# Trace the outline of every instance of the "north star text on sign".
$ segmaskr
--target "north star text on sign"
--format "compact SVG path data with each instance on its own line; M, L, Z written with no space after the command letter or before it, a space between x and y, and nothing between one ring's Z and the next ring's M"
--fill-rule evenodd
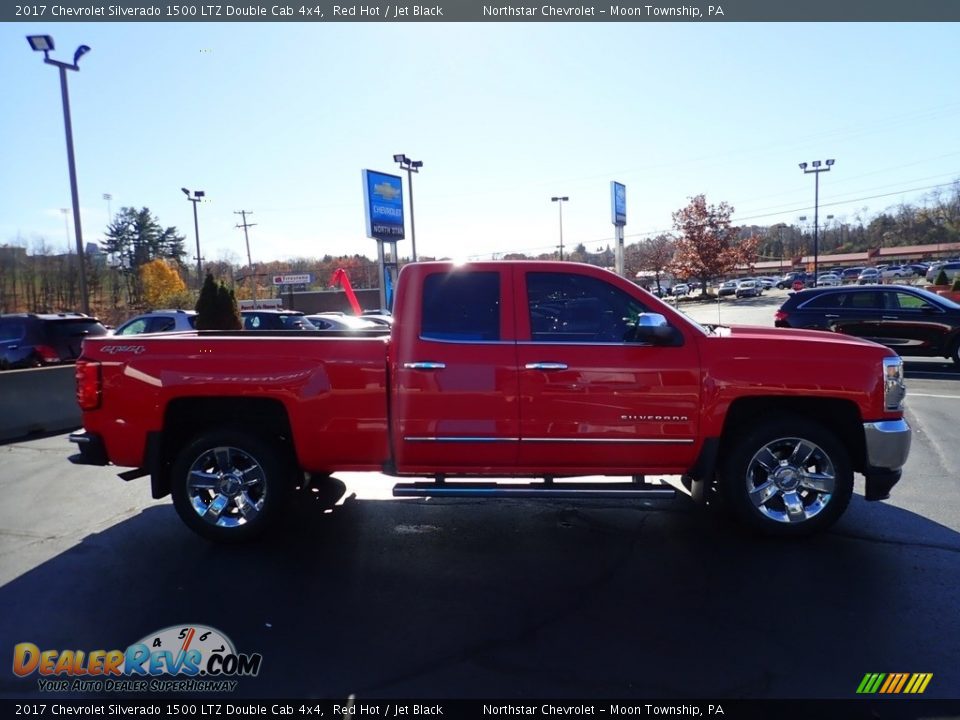
M492 17L505 16L532 16L539 15L545 17L596 17L596 8L587 6L565 7L543 5L539 7L513 6L502 6L498 7L486 5L483 8L483 15Z

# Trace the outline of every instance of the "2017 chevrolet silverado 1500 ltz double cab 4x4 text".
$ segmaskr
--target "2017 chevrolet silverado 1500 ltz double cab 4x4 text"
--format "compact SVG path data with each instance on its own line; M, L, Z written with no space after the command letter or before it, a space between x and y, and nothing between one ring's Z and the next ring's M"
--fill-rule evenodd
M899 478L909 450L910 428L904 419L902 361L891 349L856 338L813 331L754 327L704 328L622 277L592 266L547 262L492 262L471 264L419 263L404 267L398 281L392 330L342 336L328 332L193 332L131 338L87 338L75 373L85 430L70 437L82 450L75 461L131 467L125 479L150 474L154 498L170 495L185 524L209 539L230 541L253 537L277 520L286 501L308 473L319 478L337 471L380 471L405 479L393 491L399 496L635 497L651 491L641 475L679 475L696 500L720 498L745 524L774 535L796 535L826 528L842 514L851 498L855 471L864 474L867 500L885 499ZM568 479L587 475L626 476L631 482L576 482ZM528 477L526 484L491 482L488 477Z

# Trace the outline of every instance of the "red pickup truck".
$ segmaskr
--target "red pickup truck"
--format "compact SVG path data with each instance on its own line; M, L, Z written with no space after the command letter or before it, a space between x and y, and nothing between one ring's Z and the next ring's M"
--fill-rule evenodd
M843 513L851 497L855 471L864 475L867 500L885 499L899 478L910 447L910 429L903 416L904 389L901 359L889 349L860 339L825 332L754 327L703 327L625 279L594 266L551 262L494 262L470 264L422 263L405 266L398 280L392 332L342 335L312 331L206 332L87 339L76 369L78 401L83 411L84 431L70 437L81 449L74 462L131 467L124 479L150 475L154 498L170 494L185 524L209 539L230 541L253 537L276 521L295 487L337 471L379 471L403 478L426 477L428 482L400 482L393 491L398 496L634 497L665 492L642 481L645 475L678 475L696 501L719 501L750 526L771 534L796 535L827 527ZM604 482L570 480L585 475L624 476L627 480ZM495 483L495 477L528 478L527 482Z

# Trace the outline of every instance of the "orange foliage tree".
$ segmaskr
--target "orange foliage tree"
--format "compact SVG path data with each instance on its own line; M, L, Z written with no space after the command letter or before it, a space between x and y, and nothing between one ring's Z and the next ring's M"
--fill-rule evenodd
M758 239L754 237L743 239L739 238L738 229L731 224L731 218L734 208L725 202L715 205L708 205L702 194L691 198L688 205L673 214L674 226L678 233L676 240L676 250L671 267L675 275L683 279L695 278L701 281L701 294L706 294L707 283L721 277L740 265L751 266L755 263Z
M150 308L172 307L179 307L183 305L187 291L186 285L175 268L171 266L169 262L163 259L156 259L142 265L139 270L143 291L143 295L146 306Z

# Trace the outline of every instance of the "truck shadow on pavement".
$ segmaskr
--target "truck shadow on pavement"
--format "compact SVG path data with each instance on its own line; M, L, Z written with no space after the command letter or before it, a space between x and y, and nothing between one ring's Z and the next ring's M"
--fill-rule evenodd
M0 626L8 644L31 641L42 649L120 649L166 626L205 624L230 636L238 651L264 655L259 676L240 679L234 698L480 698L856 698L855 690L866 672L933 672L925 698L955 698L960 688L960 625L954 595L960 583L960 537L955 531L890 505L868 504L856 495L848 512L831 532L801 541L773 541L745 534L718 515L695 508L684 498L653 512L639 503L498 500L346 500L334 506L336 486L292 507L288 522L261 543L220 547L197 538L181 524L170 505L155 505L94 535L0 588ZM0 677L0 695L38 698L37 677L15 678L8 667Z

